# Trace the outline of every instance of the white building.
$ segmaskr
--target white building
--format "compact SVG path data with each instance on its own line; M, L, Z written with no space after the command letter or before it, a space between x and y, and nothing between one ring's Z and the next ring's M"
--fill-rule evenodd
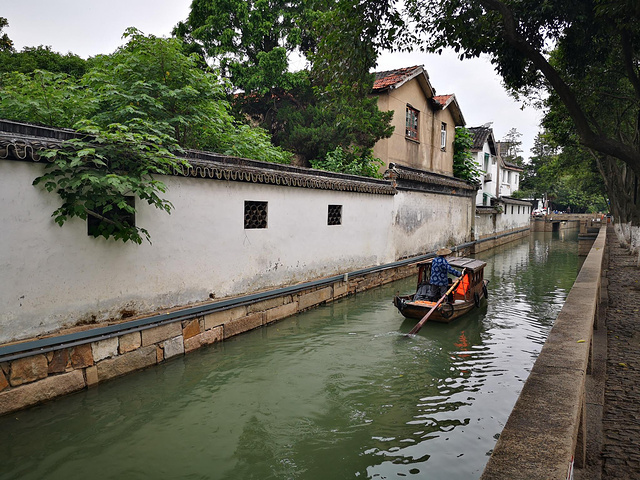
M474 238L478 241L491 236L498 232L518 232L529 225L532 207L530 202L510 197L519 187L519 183L523 168L506 161L500 156L500 143L495 140L490 122L482 126L469 128L474 140L472 150L474 162L481 172L481 184L476 197L476 216L474 228ZM478 244L475 250L480 252L483 248L482 244ZM491 245L485 245L488 249Z
M498 174L499 170L498 155L496 144L492 129L488 123L480 127L473 127L468 129L473 136L473 145L471 150L477 167L482 171L481 184L476 197L476 205L480 205L487 206L491 205L491 199L496 199L499 195L499 181Z

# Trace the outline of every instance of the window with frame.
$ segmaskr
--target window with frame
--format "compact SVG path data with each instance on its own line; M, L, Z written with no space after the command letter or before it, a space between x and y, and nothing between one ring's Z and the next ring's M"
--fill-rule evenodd
M106 238L118 229L131 229L135 228L135 196L126 196L106 205L96 206L93 207L87 217L87 235L95 237L103 236Z
M406 107L406 137L414 140L418 140L419 111L408 105Z
M328 205L328 225L341 225L342 221L342 205Z
M443 122L442 124L441 122L441 150L445 150L446 149L447 137L447 124Z
M490 155L489 153L485 153L484 156L484 171L487 172L489 171L489 165Z
M268 202L258 201L245 201L244 210L244 229L263 229L267 228L267 210Z

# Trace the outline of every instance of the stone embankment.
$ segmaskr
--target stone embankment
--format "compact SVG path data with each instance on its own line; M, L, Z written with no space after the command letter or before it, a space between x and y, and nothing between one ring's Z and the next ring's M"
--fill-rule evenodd
M409 262L401 262L390 268L381 267L355 276L346 275L276 291L224 301L217 311L214 303L117 324L78 332L60 334L47 338L0 347L0 415L18 410L95 385L113 378L163 362L173 357L186 354L201 347L219 342L236 335L274 322L325 303L415 274L416 266Z

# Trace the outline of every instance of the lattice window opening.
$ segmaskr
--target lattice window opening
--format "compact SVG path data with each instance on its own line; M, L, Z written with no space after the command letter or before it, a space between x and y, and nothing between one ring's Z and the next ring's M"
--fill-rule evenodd
M328 226L337 225L342 225L342 205L328 205Z
M263 229L267 228L267 221L268 207L267 209L268 202L254 201L245 201L244 216L244 229Z

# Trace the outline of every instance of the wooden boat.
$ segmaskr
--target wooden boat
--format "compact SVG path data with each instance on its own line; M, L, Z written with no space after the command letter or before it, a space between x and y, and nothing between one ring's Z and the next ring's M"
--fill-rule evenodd
M486 262L470 258L458 257L447 260L452 267L460 271L466 269L465 274L458 285L448 299L436 308L429 318L430 321L448 323L482 304L483 300L488 298L487 287L488 281L483 278ZM420 319L435 306L439 299L430 295L430 286L428 282L430 277L432 259L418 264L418 281L416 293L411 295L396 295L392 301L405 318Z

